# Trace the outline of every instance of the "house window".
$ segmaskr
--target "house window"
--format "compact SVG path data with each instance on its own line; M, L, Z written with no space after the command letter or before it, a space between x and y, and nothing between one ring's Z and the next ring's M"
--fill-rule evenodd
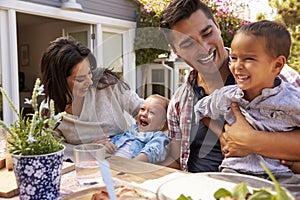
M117 73L121 76L123 72L123 44L122 46L123 41L122 34L116 33L107 32L103 32L103 64L105 68L109 68L114 70L113 71Z
M147 83L145 86L145 97L146 97L152 94L159 94L168 98L172 97L171 96L171 88L172 84L171 81L172 71L161 64L151 64L147 67L150 69L148 72L146 79L147 79Z

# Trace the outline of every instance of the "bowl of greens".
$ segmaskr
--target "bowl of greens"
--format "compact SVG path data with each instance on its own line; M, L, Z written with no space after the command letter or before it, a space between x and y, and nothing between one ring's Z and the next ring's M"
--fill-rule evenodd
M222 199L231 200L259 200L263 199L278 200L295 200L295 199L290 192L280 186L272 174L268 173L272 181L272 182L265 179L259 178L252 176L234 173L220 173L216 172L214 173L198 173L188 174L168 181L164 183L158 188L157 195L158 200L224 200Z

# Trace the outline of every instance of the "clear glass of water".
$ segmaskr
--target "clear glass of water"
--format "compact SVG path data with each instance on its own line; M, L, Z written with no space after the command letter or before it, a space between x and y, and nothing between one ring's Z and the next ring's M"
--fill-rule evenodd
M102 178L102 176L99 167L99 163L100 161L105 159L105 149L104 145L100 144L95 144L91 143L93 144L86 144L78 145L74 147L74 154L75 162L76 178L77 180L80 185L85 186L95 185L101 183L103 183Z

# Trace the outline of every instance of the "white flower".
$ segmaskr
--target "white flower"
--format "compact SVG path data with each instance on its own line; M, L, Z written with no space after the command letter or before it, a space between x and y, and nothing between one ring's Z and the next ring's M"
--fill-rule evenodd
M26 166L24 172L26 174L29 176L33 176L32 175L34 172L33 166L27 165Z
M53 115L53 119L57 122L60 122L62 117L62 114L60 113L56 114L58 115Z
M37 96L44 95L43 90L44 92L44 85L40 85L37 89Z
M28 136L28 141L31 143L38 141L30 134Z
M44 101L42 102L41 103L40 107L44 109L47 109L48 111L49 107L48 103L45 103Z
M25 98L24 104L28 104L31 105L32 103L32 99Z
M26 193L30 195L34 195L36 190L36 188L31 185L28 185L26 188Z
M37 170L34 175L35 177L40 178L41 178L43 174L42 170Z

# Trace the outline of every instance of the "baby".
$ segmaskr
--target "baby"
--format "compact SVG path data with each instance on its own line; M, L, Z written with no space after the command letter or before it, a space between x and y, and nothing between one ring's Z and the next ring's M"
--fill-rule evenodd
M128 130L121 134L112 137L110 141L105 144L106 148L106 152L112 154L119 156L152 163L157 163L165 160L167 153L165 146L169 144L170 140L164 132L168 130L167 126L166 113L169 102L169 99L159 95L155 94L156 95L150 95L144 102L140 109L137 120L137 124L132 125Z

